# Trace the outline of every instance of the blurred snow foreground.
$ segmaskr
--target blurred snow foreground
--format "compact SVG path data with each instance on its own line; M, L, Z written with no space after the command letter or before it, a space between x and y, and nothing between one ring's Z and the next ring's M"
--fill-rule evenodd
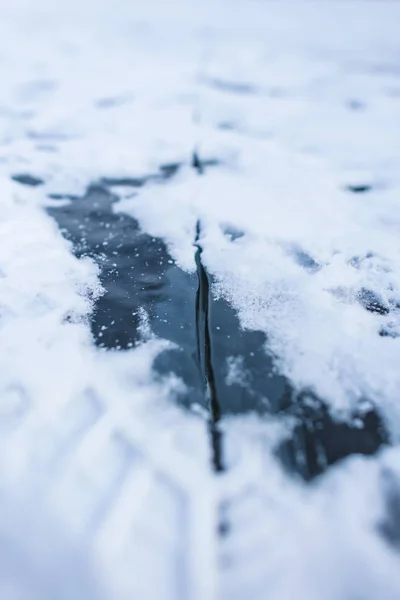
M277 2L264 0L166 1L72 0L68 2L1 0L0 17L0 597L5 600L125 600L297 599L302 600L392 600L400 598L400 401L400 65L400 3L388 1ZM185 270L194 271L194 232L201 219L202 259L217 283L218 293L232 304L244 328L265 332L278 369L296 390L311 389L337 418L347 419L363 404L377 408L391 442L373 456L350 455L307 485L282 470L274 449L285 432L275 417L233 416L223 422L227 469L213 474L207 423L198 413L181 409L175 401L182 384L173 376L155 377L152 363L169 342L153 336L136 347L118 352L96 348L88 324L95 300L103 293L96 264L88 258L77 258L46 209L53 204L83 194L89 184L108 177L123 182L175 163L183 165L176 177L162 185L144 185L133 193L123 185L115 186L117 209L136 218L146 233L164 239L172 258ZM200 178L189 165L193 152L217 164Z

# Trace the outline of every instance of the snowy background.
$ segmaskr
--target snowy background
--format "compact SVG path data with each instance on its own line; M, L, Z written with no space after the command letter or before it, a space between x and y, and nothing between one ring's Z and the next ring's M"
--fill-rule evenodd
M6 600L107 599L180 600L292 600L394 600L400 597L400 368L400 3L395 1L161 0L0 1L0 596ZM201 219L202 260L216 282L216 291L235 308L243 328L265 332L277 371L298 391L306 389L323 399L335 419L344 421L373 407L384 421L389 443L372 456L351 455L308 484L286 473L275 456L276 445L287 432L276 416L231 416L223 422L228 469L218 476L212 472L207 424L201 412L183 410L176 402L180 384L174 377L156 377L152 363L168 342L152 336L146 343L116 353L95 347L88 324L96 299L103 293L97 264L88 258L76 258L48 209L84 192L88 185L103 178L119 180L145 176L172 162L182 165L177 175L163 185L148 184L132 193L127 185L112 186L119 199L113 210L137 218L144 232L164 240L177 266L194 273L194 232ZM199 177L190 165L193 152L215 164Z

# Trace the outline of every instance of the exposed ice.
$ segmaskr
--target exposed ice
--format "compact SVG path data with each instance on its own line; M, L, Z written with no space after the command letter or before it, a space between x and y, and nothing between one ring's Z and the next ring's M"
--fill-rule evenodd
M353 600L397 600L400 593L400 568L397 527L399 489L400 289L399 205L400 169L400 3L375 0L272 2L266 0L166 1L86 0L55 3L50 0L3 0L0 9L0 436L1 547L0 594L9 600L80 598L194 599ZM173 400L181 384L173 377L157 378L151 366L166 342L152 338L138 347L116 353L95 348L88 323L93 304L102 291L96 265L88 259L77 259L44 208L80 196L90 183L102 180L122 198L115 209L133 215L147 233L164 239L176 264L193 272L195 223L202 221L202 259L217 283L215 292L232 303L243 327L264 332L278 369L297 390L309 389L323 399L334 415L348 420L355 410L375 406L384 421L392 444L371 457L353 456L335 465L309 486L284 473L274 454L290 429L274 417L231 417L224 422L228 471L217 477L210 471L210 448L204 419L178 408ZM164 186L152 178L133 190L132 181L158 173L160 166L182 165Z

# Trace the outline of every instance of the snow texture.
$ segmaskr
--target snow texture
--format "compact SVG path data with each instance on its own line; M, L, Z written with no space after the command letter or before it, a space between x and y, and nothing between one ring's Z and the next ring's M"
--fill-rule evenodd
M56 3L49 0L1 0L0 21L0 597L9 600L124 600L131 597L146 600L322 600L398 600L400 593L399 527L400 341L400 66L400 3L388 0L271 1L267 0L165 1L85 0ZM138 347L116 353L94 347L88 323L95 299L102 293L97 267L88 259L77 259L44 208L55 202L49 194L81 194L90 183L105 177L120 179L145 176L172 162L183 166L165 186L150 183L134 192L117 185L118 209L137 218L145 232L165 239L172 256L182 268L193 271L195 224L201 220L202 259L217 283L215 293L231 301L243 327L265 332L277 366L297 390L309 389L326 401L333 414L345 420L356 410L375 406L383 417L392 444L372 457L353 456L339 463L308 486L283 472L273 451L288 432L276 418L251 415L226 419L224 428L228 469L218 477L212 472L207 428L203 415L180 409L174 401L182 384L173 377L156 378L151 364L168 342L152 338ZM246 381L239 359L229 364L228 381ZM193 153L210 162L201 177L190 167Z

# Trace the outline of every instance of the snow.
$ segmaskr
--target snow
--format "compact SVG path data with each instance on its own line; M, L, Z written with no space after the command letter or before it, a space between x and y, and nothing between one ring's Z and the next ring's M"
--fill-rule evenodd
M383 479L390 472L390 489L398 487L400 315L399 185L400 138L399 3L387 1L313 1L219 0L215 2L74 0L61 4L43 0L3 0L0 10L0 346L1 498L0 536L15 552L0 574L4 598L102 597L155 599L270 598L277 599L398 598L400 587L399 554L378 532L387 515ZM181 411L173 401L183 384L172 377L159 381L151 365L166 343L151 337L140 347L117 353L94 348L87 323L96 297L102 293L95 264L77 259L45 211L50 193L78 194L99 177L134 177L156 172L161 163L183 162L179 175L164 184L149 184L132 195L123 192L116 209L133 215L147 233L164 238L175 261L186 270L193 270L196 221L201 220L202 259L217 281L216 292L231 301L244 328L264 331L278 368L297 389L312 389L327 402L333 413L346 417L362 402L379 407L394 445L372 457L351 457L307 487L283 474L272 452L285 432L275 418L235 417L224 422L230 469L218 478L211 473L207 427L201 416ZM360 301L361 290L375 292L390 314L367 312ZM189 165L195 149L201 158L217 160L200 177ZM10 179L15 174L30 174L45 181L33 189ZM215 534L222 513L231 533L218 540ZM50 579L68 583L64 596L45 585ZM239 364L231 363L230 378L244 377ZM364 191L350 192L347 186L371 186ZM386 327L393 336L378 335Z

